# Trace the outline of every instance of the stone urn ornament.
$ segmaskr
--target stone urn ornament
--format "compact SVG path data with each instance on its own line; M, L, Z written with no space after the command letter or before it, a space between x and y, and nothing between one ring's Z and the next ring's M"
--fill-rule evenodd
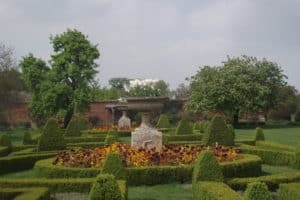
M124 111L122 111L122 115L118 122L118 128L122 130L123 129L130 129L131 127L131 121L129 117L128 118L127 113L124 109Z

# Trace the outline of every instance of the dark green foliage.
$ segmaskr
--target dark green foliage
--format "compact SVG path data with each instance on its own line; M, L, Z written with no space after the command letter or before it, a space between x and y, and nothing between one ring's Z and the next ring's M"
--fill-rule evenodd
M87 125L85 120L77 116L73 116L68 125L65 132L65 136L80 136L82 130L86 130L87 129Z
M165 134L164 133L163 138L164 142L181 141L201 141L202 137L202 135L200 134L193 134L181 135Z
M300 122L300 110L299 108L295 114L295 120L296 122Z
M193 130L201 131L200 130L200 125L201 127L200 123L202 122L195 122L193 126Z
M228 185L235 190L245 190L247 186L249 183L258 182L262 182L266 183L269 189L269 190L274 191L278 189L279 185L279 184L283 183L300 182L300 173L298 172L290 172L288 173L283 173L270 175L264 176L255 177L243 178L234 178L228 181L227 182Z
M293 166L294 164L295 158L295 154L294 152L279 150L273 149L275 148L270 148L264 147L262 148L258 146L254 146L246 145L242 144L241 147L244 153L247 153L257 155L262 158L264 164L274 165L289 166Z
M0 191L0 199L5 199L24 200L49 200L50 198L50 193L48 188L34 187L32 188L1 188Z
M87 135L89 136L73 137L65 137L66 144L67 143L74 143L91 142L104 142L104 141L106 137L106 135Z
M297 145L295 153L295 160L294 167L298 169L300 169L300 145Z
M299 200L300 198L300 192L299 187L300 189L300 183L290 183L288 184L280 184L279 187L279 199L282 200Z
M245 192L244 196L244 200L272 200L272 198L267 186L265 183L257 182L252 182L254 183L249 183Z
M94 127L96 127L100 125L100 120L98 116L91 116L88 118L88 122Z
M224 178L223 177L222 169L215 157L210 151L204 151L200 153L198 158L196 162L194 167L192 181L193 185L194 185L199 181L220 181L222 182Z
M125 170L123 166L122 160L121 159L119 153L111 153L107 154L103 165L102 167L101 174L112 174L117 179L126 179L126 175Z
M23 135L23 137L22 141L24 145L36 144L36 141L33 140L30 133L31 132L25 131Z
M233 126L230 124L228 125L227 126L227 130L225 138L225 142L224 145L228 146L232 146L234 145L235 133Z
M170 128L170 124L168 116L164 114L161 114L158 121L156 126L159 128Z
M63 132L60 128L58 122L54 119L50 118L47 122L44 128L38 144L38 151L43 151L58 150L62 150L66 148L66 145L64 139Z
M193 134L193 130L191 126L190 125L190 121L185 117L183 117L179 123L176 129L175 134L181 135L184 134Z
M203 141L205 145L210 146L215 145L216 142L218 142L218 144L227 146L227 142L226 139L228 131L227 130L227 126L224 117L220 115L215 115L212 119L212 120L208 127L206 132L205 132L203 137Z
M258 127L257 127L255 131L255 140L258 141L264 141L265 139L265 138L262 128Z
M200 131L201 133L205 133L210 123L209 121L203 121L201 122L200 123Z
M121 198L121 192L118 185L116 180L113 175L109 174L101 174L97 176L96 180L93 185L90 192L89 193L89 200L120 200Z
M224 183L220 182L198 182L193 189L194 197L194 199L199 200L242 200L242 198L238 193L233 190L228 186Z
M0 146L9 147L7 148L12 149L12 145L11 141L8 136L9 135L3 134L0 138Z
M109 130L105 139L104 143L108 145L112 144L116 142L118 142L118 135L116 130L114 129L110 129L112 130Z

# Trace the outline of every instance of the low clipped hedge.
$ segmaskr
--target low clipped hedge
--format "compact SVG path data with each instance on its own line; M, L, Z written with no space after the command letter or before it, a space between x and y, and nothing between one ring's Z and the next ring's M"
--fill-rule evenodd
M0 174L3 174L11 172L22 171L22 170L31 169L34 165L36 161L44 159L51 157L53 157L56 153L50 152L52 153L37 153L26 155L21 155L4 157L0 158Z
M190 181L192 177L193 165L181 165L179 166L157 166L134 168L125 168L126 173L127 175L126 179L129 185L153 185L174 182L183 182ZM35 163L34 169L39 176L47 178L84 178L95 177L101 172L101 168L80 168L61 166L52 164L54 158L50 158L52 159L41 160ZM261 174L261 165L262 161L258 156L252 155L243 155L243 159L230 162L224 162L220 163L225 178L236 177L241 177L256 176Z
M54 193L65 192L74 192L85 193L89 192L92 185L95 180L95 178L72 178L64 179L66 178L54 179L41 178L23 179L5 179L0 178L0 188L8 188L6 187L13 188L34 187L45 187L49 188L50 192L56 192ZM118 184L122 191L123 190L126 194L127 192L126 185L126 181L121 180L117 180Z
M275 143L267 141L256 141L255 145L259 147L259 148L270 149L281 151L286 151L295 152L296 148L293 146L286 145L282 144Z
M193 189L194 195L194 199L197 200L243 200L243 198L236 192L229 187L229 186L222 182L197 182L194 188Z
M130 137L131 135L131 130L118 130L117 133L118 137Z
M257 155L262 158L263 162L263 163L272 165L287 166L293 166L295 161L295 154L294 152L278 150L273 150L271 147L270 149L262 148L258 147L260 146L241 145L241 147L244 153L252 154Z
M10 151L9 147L0 146L0 157L7 156L9 154L11 150Z
M75 136L71 137L65 137L65 142L68 143L79 143L94 142L104 142L106 136L104 135L100 135L98 136L91 136L73 137Z
M266 184L261 182L253 182L248 184L244 194L244 200L271 200L273 199L270 192L269 193L268 188Z
M300 192L299 187L300 189L300 183L289 183L287 184L280 184L279 187L279 199L282 200L296 200L300 199Z
M78 143L69 143L67 144L67 148L75 147L90 148L101 147L105 145L105 143L103 142L82 142Z
M202 134L190 134L182 135L168 134L164 134L163 137L164 142L179 141L201 141L202 137Z
M30 148L35 148L38 146L36 145L14 145L12 151L15 152L23 150Z
M235 140L235 144L238 145L243 144L250 145L254 146L256 143L257 142L253 139L237 139L239 140Z
M171 141L166 143L169 144L183 145L196 146L204 144L201 142L203 141Z
M105 130L82 130L81 133L84 134L99 135L106 135L108 131L107 130L103 131Z
M284 183L299 182L300 180L300 172L292 172L290 173L286 173L270 175L257 177L245 178L234 178L228 181L227 184L232 188L236 190L245 190L247 186L247 184L255 182L262 182L266 183L269 189L270 190L274 191L279 188L279 184Z
M48 188L44 187L35 187L31 188L0 188L0 199L5 199L24 200L49 200L50 198L50 193Z

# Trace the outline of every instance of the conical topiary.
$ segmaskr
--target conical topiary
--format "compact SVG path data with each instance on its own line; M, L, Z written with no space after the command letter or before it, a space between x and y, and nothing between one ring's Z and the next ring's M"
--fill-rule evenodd
M7 134L3 134L0 138L0 146L8 147L11 151L12 148L12 143Z
M168 116L164 114L161 114L157 123L157 127L160 128L170 128L170 124Z
M108 153L105 158L104 163L102 167L101 174L113 174L116 179L126 179L125 169L124 169L122 161L119 153Z
M265 139L265 137L262 129L263 128L257 127L255 131L255 141L264 141Z
M73 116L68 125L65 132L65 136L79 136L81 135L81 131L87 129L87 125L86 121L82 118L79 118L81 117L74 115L76 116Z
M234 127L230 124L228 124L227 127L227 131L226 136L225 143L224 145L228 146L232 146L234 145L235 133Z
M58 122L55 119L51 118L47 121L47 122L44 128L41 136L38 143L38 151L45 151L58 150L62 150L66 148L66 145L64 139L63 132L59 126Z
M227 127L224 116L219 115L215 115L212 119L208 126L208 127L205 132L203 138L203 143L206 145L210 146L215 145L216 142L221 145L225 145L227 144L226 140L227 134Z
M222 171L222 169L214 155L209 151L207 150L202 152L201 152L198 157L194 166L192 180L193 185L194 185L199 181L209 181L222 182L224 179Z
M244 194L244 200L272 200L272 198L271 194L268 190L268 188L266 184L265 183L257 182L252 182L254 183L249 183L247 186L247 188Z
M176 129L175 134L181 135L184 134L193 134L193 131L189 121L186 117L183 117L179 123Z
M23 133L23 137L22 141L24 145L28 145L33 144L33 142L30 132L26 131Z
M193 127L193 131L194 130L200 131L200 122L195 122Z
M114 143L117 142L118 142L118 134L116 130L114 129L110 129L107 134L104 143L105 141L105 144L109 145Z
M115 178L112 174L99 174L97 177L95 182L94 182L92 187L89 193L88 199L91 200L121 200L122 198L120 189Z

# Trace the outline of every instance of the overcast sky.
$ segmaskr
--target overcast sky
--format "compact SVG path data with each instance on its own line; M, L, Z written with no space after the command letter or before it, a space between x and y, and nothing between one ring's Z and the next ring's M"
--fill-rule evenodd
M36 56L48 60L52 50L49 41L50 34L62 33L68 28L75 28L87 35L92 42L99 44L100 58L97 62L100 64L98 77L102 85L106 85L109 78L114 77L143 78L153 78L162 79L169 83L173 89L187 77L195 73L200 65L217 65L226 59L226 55L239 56L243 54L260 58L264 57L280 64L289 78L288 82L300 89L300 68L299 64L300 54L300 0L294 0L201 0L121 0L117 1L111 0L0 0L0 41L14 47L18 59L31 52Z

